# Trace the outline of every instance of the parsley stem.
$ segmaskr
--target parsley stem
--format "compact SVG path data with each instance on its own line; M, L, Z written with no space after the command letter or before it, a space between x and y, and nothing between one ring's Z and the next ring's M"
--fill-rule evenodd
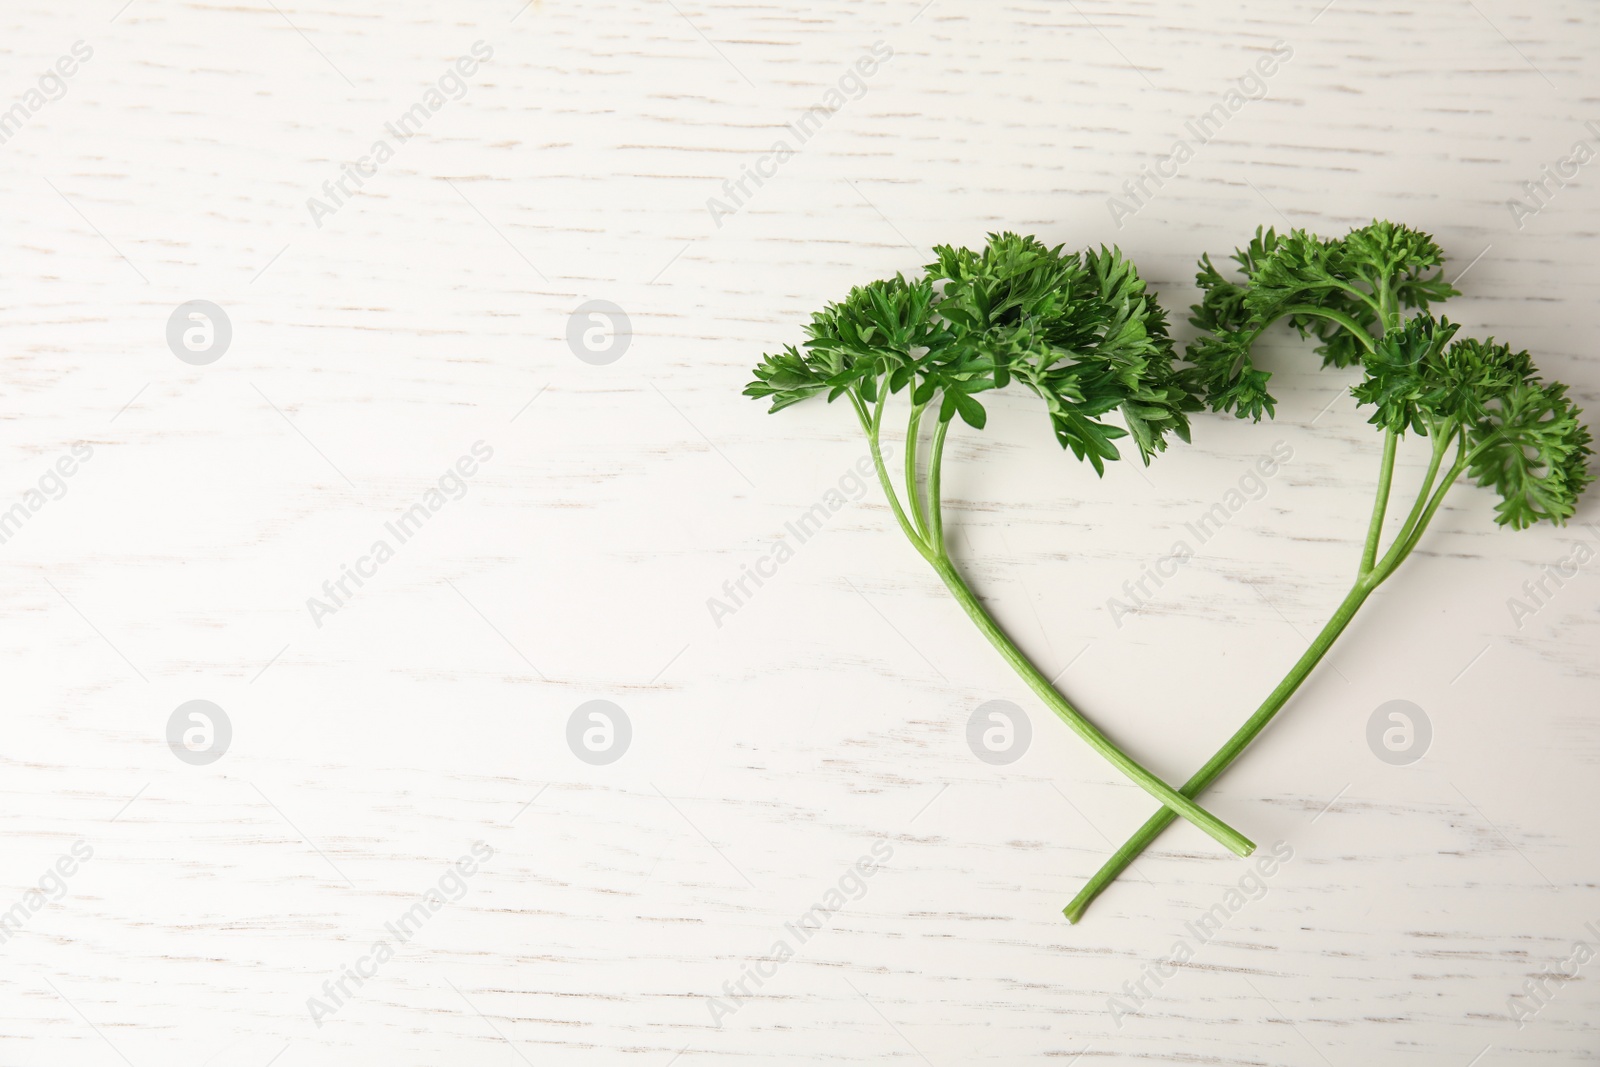
M1469 457L1463 447L1462 452L1429 501L1416 526L1406 537L1397 541L1390 551L1383 564L1386 569L1383 573L1385 577L1402 563L1410 554L1420 540L1421 535L1442 503L1445 496L1468 463Z
M925 405L912 403L906 435L904 463L905 485L908 496L908 504L912 519L918 532L932 544L937 545L938 541L929 536L927 510L920 492L917 465L920 449L920 419Z
M880 433L885 396L881 393L870 418L863 398L852 392L850 396L866 435L880 483L902 529L917 551L930 563L974 623L1041 700L1096 751L1162 803L1168 805L1237 855L1248 856L1254 851L1254 843L1157 777L1129 756L1082 715L1053 686L999 626L963 580L944 548L940 486L940 469L949 420L941 419L936 429L927 480L928 533L915 530L901 506L882 456ZM914 459L907 462L906 489L916 507L918 475ZM906 442L908 458L919 452L915 440Z
M1401 327L1402 317L1394 278L1386 276L1378 291L1379 301L1378 307L1380 333L1384 334Z
M869 448L880 482L881 487L903 532L923 556L931 559L928 544L908 520L896 493L883 460L879 433L884 407L884 397L881 393L874 414L869 418L863 400L852 390L849 395L868 440Z
M1368 566L1368 550L1376 551L1376 532L1381 530L1394 458L1396 433L1386 434L1380 493L1381 505L1375 508L1363 554L1363 565L1359 576L1311 644L1257 710L1183 787L1181 793L1192 798L1203 792L1235 761L1290 699L1327 653L1372 592L1388 578L1416 545L1471 456L1463 450L1435 489L1434 481L1446 450L1459 431L1436 428L1432 460L1409 516L1382 559ZM1150 818L1110 857L1063 911L1072 923L1078 923L1088 907L1173 821L1171 809L1164 809Z
M1322 318L1342 326L1356 337L1370 354L1374 349L1374 341L1370 333L1351 317L1333 309L1307 305L1295 305L1283 309L1264 325L1262 329L1281 318L1295 316L1305 316Z
M1246 336L1246 345L1250 344L1272 325L1285 318L1300 316L1321 318L1345 327L1370 354L1375 350L1375 340L1368 330L1353 318L1334 309L1310 305L1293 305L1282 308L1257 324ZM1230 378L1236 375L1244 358L1241 354L1230 374Z
M941 480L942 470L942 455L950 420L941 420L936 428L932 449L927 484L931 545L942 555L946 553L943 533Z
M1071 705L1004 632L967 585L949 557L941 553L931 564L974 623L1041 701L1102 756L1131 780L1164 804L1163 813L1175 817L1180 814L1237 855L1248 856L1254 851L1255 844L1196 804L1191 798L1176 791L1129 756Z
M1379 316L1381 325L1382 314L1381 295L1376 300L1373 294L1370 294L1351 284L1334 280L1333 283L1335 287L1364 302Z
M1376 557L1389 497L1399 434L1391 428L1386 430L1378 487L1374 507L1365 542L1358 575L1363 578L1372 570Z
M1182 788L1183 795L1195 797L1211 785L1245 749L1276 715L1329 650L1377 584L1369 579L1358 579L1327 623L1287 674L1252 716ZM1164 808L1146 821L1135 834L1113 854L1065 908L1064 913L1070 922L1078 923L1088 907L1173 821L1172 810Z
M1434 427L1432 453L1429 465L1412 508L1395 539L1395 548L1409 540L1426 510L1443 457L1449 446L1451 439L1442 427ZM1394 546L1376 567L1380 568L1385 576L1398 564L1399 560L1388 558L1394 554ZM1448 476L1441 489L1452 484L1458 470Z

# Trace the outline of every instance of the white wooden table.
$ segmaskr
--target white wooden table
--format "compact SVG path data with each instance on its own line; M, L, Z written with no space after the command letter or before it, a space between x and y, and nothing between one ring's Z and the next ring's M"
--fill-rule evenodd
M707 609L865 454L849 413L817 402L771 417L739 394L752 363L852 284L926 263L930 246L1010 227L1074 246L1118 242L1159 285L1183 340L1197 254L1225 253L1262 223L1337 233L1377 215L1429 229L1466 273L1450 317L1518 344L1596 409L1596 162L1532 213L1507 206L1580 141L1600 145L1596 10L1581 0L1207 5L1192 1L766 5L697 2L372 4L12 1L3 12L4 123L3 494L0 635L7 725L0 758L0 1062L6 1065L863 1063L1566 1064L1600 1060L1594 961L1519 1029L1509 999L1600 937L1596 866L1600 587L1591 564L1519 626L1507 599L1600 534L1600 497L1568 529L1498 530L1488 492L1459 487L1419 550L1248 757L1208 796L1215 812L1290 858L1215 932L1193 927L1251 868L1180 825L1074 928L1059 909L1152 805L1035 705L904 542L875 488L850 503L727 618ZM1276 347L1277 424L1197 416L1194 445L1098 479L1054 446L1036 401L996 396L986 433L957 432L946 482L962 564L1002 620L1081 704L1169 780L1185 778L1272 686L1337 600L1357 557L1378 455L1363 413L1285 337ZM1115 625L1105 604L1281 440L1294 457L1138 614ZM993 698L1020 703L1036 725L1025 757L995 768L968 751L967 718ZM1395 767L1368 750L1367 720L1391 699L1423 708L1434 737L1420 761ZM574 710L595 699L623 709L632 739L614 763L581 762L566 740ZM221 708L231 739L212 763L181 761L166 740L177 708L198 699ZM232 335L212 363L175 357L168 319L196 299L221 307ZM582 360L568 341L574 310L592 300L626 311L621 358ZM1182 137L1193 154L1127 218L1108 199L1171 155ZM1200 140L1188 131L1277 46L1277 70ZM576 351L616 354L618 317L583 313ZM847 899L804 942L787 927L842 886Z

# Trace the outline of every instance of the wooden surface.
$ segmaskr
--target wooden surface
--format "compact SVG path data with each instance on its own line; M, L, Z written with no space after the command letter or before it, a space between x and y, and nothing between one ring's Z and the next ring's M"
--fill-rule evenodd
M0 547L0 666L8 724L0 755L0 909L24 908L0 948L0 1062L6 1065L867 1063L1562 1064L1600 1060L1598 959L1519 1029L1508 998L1600 937L1594 810L1600 804L1596 562L1518 627L1506 601L1581 543L1600 547L1600 504L1567 529L1498 530L1487 492L1458 487L1413 561L1378 595L1284 716L1209 796L1213 811L1290 858L1236 911L1225 901L1252 868L1179 826L1074 928L1059 909L1152 805L1035 705L898 534L876 488L841 510L720 626L707 608L865 453L852 418L818 401L772 417L738 395L753 362L851 284L925 263L930 246L1012 227L1074 246L1116 241L1155 279L1180 328L1199 252L1225 253L1262 223L1337 232L1378 215L1430 229L1465 273L1450 317L1524 347L1595 410L1597 162L1520 221L1506 204L1600 123L1596 12L1584 2L1200 3L530 3L348 5L16 0L1 15L5 107L81 40L93 54L0 145L5 204L3 490L9 508L79 444L93 451ZM1054 447L1036 401L997 396L986 433L954 433L946 485L961 563L999 618L1079 703L1166 778L1182 780L1255 705L1331 610L1354 568L1378 456L1362 412L1283 338L1276 425L1198 417L1193 446L1097 479ZM1294 457L1136 616L1114 623L1105 605L1281 440ZM1122 227L1107 205L1281 40L1293 55ZM315 621L307 606L480 440L493 454L336 612ZM493 55L330 215L307 207L480 41ZM968 716L989 699L1017 701L1033 716L1032 748L1007 768L980 763L965 742ZM225 308L234 336L222 359L196 367L168 350L167 319L190 299ZM431 890L450 900L320 1021L309 1006ZM1424 709L1434 733L1425 757L1399 768L1368 750L1368 717L1397 698ZM568 749L568 717L596 698L625 709L632 745L616 763L590 766ZM589 299L625 308L633 334L622 359L593 366L568 348L569 315ZM200 698L224 709L233 741L216 762L191 766L165 740L174 708ZM893 52L781 165L762 159L878 42ZM775 174L726 212L706 204L757 165ZM784 925L860 884L803 945ZM875 845L890 857L867 879L850 871ZM1229 919L1202 938L1191 926L1222 903Z

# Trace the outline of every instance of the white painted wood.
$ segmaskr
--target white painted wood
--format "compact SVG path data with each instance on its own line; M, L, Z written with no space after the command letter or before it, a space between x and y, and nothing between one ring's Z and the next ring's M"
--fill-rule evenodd
M27 920L0 945L0 1062L7 1064L569 1064L1153 1062L1281 1065L1583 1063L1600 1051L1593 961L1520 1030L1507 999L1600 934L1595 835L1600 588L1591 565L1519 629L1505 602L1600 528L1497 530L1486 492L1460 487L1417 553L1252 753L1209 796L1223 818L1294 853L1215 938L1185 932L1251 869L1180 826L1075 928L1058 909L1152 805L1031 703L897 533L875 489L841 512L720 628L705 606L865 452L847 412L815 403L772 417L738 394L758 353L797 339L804 314L858 281L924 263L930 246L1014 227L1073 245L1116 241L1158 282L1180 327L1198 252L1226 253L1259 223L1337 230L1379 215L1431 229L1466 273L1451 317L1524 346L1595 408L1597 172L1589 168L1519 229L1506 202L1600 123L1594 9L1584 3L1193 3L547 3L210 5L166 0L6 6L0 107L19 101L77 40L94 55L0 146L6 213L1 441L8 508L79 442L93 455L0 549L0 655L9 711L0 760L0 909L24 903ZM1035 404L997 397L987 433L957 432L947 484L964 565L1001 619L1079 702L1162 774L1185 777L1261 698L1330 609L1354 567L1377 456L1365 417L1285 339L1275 426L1199 417L1193 446L1098 481L1054 448ZM1104 607L1280 439L1294 458L1137 616L1116 627ZM305 606L478 440L494 450L464 489L319 628ZM1106 199L1156 160L1278 40L1294 55L1121 229ZM306 206L479 41L494 55L320 227ZM894 56L720 226L706 207L881 40ZM494 855L319 1028L307 1008L478 841ZM711 1005L878 842L893 858L720 1027ZM967 716L995 697L1029 706L1038 729L1022 762L994 769L966 749ZM1421 762L1392 768L1367 750L1366 720L1391 698L1422 706L1436 734ZM232 721L232 747L207 767L181 763L164 741L168 716L191 699L214 700ZM624 307L635 333L620 361L591 367L567 348L568 315L590 298ZM179 362L164 341L173 308L200 298L227 310L232 346L209 367ZM580 763L564 740L569 715L591 698L626 709L632 748L609 767ZM1183 939L1195 954L1119 1026L1107 1004ZM93 854L35 914L26 895L78 841Z

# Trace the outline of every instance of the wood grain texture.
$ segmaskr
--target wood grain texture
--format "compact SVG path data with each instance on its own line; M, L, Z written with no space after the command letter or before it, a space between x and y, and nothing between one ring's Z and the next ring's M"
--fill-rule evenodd
M1600 530L1593 501L1568 529L1497 530L1487 493L1460 487L1405 570L1379 593L1283 717L1209 796L1217 814L1292 857L1214 934L1192 930L1251 869L1179 826L1074 928L1059 909L1151 805L1034 705L899 536L875 489L852 501L720 627L706 607L865 453L851 419L819 402L770 418L738 394L758 353L797 339L802 317L855 282L925 263L929 247L1011 227L1075 246L1114 241L1138 261L1175 311L1190 302L1194 258L1231 249L1259 223L1340 231L1377 215L1430 229L1465 273L1450 316L1524 347L1595 410L1597 161L1519 228L1506 203L1600 124L1596 12L1580 0L1200 4L1194 0L767 4L688 2L213 5L175 0L16 1L0 15L0 109L22 99L78 40L94 55L0 144L7 226L0 310L6 508L80 444L93 454L0 548L0 660L10 709L0 757L0 910L25 905L0 948L0 1064L113 1065L918 1063L1565 1064L1600 1060L1595 961L1519 1029L1507 999L1600 934L1593 811L1600 802L1600 590L1592 563L1519 628L1505 601ZM1276 424L1199 417L1193 446L1097 480L1054 447L1035 404L997 396L985 434L955 433L946 481L960 560L994 611L1068 693L1163 776L1185 778L1267 691L1336 602L1358 559L1377 442L1347 395L1282 339ZM1140 612L1117 626L1105 606L1280 440L1294 456ZM494 455L338 612L315 623L305 607L480 440ZM1120 228L1107 205L1281 40L1294 55ZM879 41L894 54L731 214L707 209ZM725 1019L712 1008L878 842L893 858ZM421 898L458 892L318 1026L307 1007ZM1009 768L974 760L964 735L973 708L1000 697L1034 712L1033 747ZM1367 750L1367 717L1392 698L1425 708L1435 737L1422 761L1393 768ZM232 747L207 767L181 763L165 743L169 715L192 698L216 701L232 723ZM589 767L567 748L568 716L592 698L624 707L634 739L618 763ZM226 309L234 339L213 365L180 363L165 341L173 308L199 298ZM622 359L594 367L568 349L569 315L592 298L625 308L633 335ZM409 140L385 132L481 40L493 56ZM333 213L314 221L306 202L386 136L395 152ZM56 893L47 872L79 842L93 853ZM1107 1002L1143 980L1149 1000L1120 1020ZM477 841L494 854L460 883L448 872ZM1406 450L1399 481L1419 478L1423 457ZM1182 940L1193 958L1161 975Z

